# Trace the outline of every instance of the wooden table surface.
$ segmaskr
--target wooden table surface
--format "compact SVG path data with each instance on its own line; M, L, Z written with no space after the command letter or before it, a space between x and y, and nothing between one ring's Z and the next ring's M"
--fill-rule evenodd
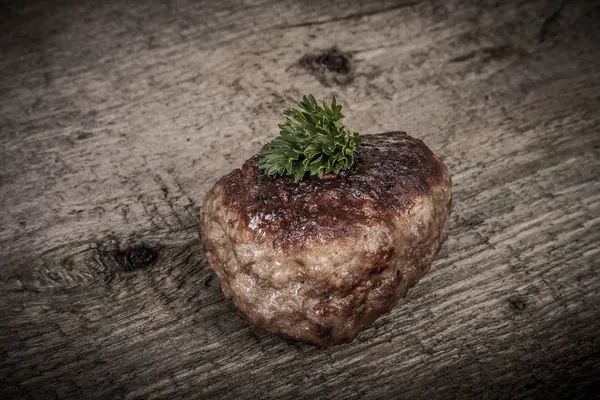
M0 11L0 398L216 398L220 399L289 398L584 398L600 387L600 8L598 1L316 1L230 0L212 1L23 1L17 4L3 1ZM448 164L454 179L454 205L450 235L431 271L390 314L383 316L352 343L325 349L287 341L249 326L224 298L199 246L197 209L211 185L277 135L283 107L307 92L322 97L336 92L345 110L347 126L366 134L400 129L424 140Z

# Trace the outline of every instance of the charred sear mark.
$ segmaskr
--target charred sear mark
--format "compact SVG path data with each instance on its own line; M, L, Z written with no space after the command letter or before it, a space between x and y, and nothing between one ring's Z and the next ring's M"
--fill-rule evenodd
M329 325L324 325L318 324L316 328L316 332L317 336L322 337L330 337L333 333L333 327Z
M384 266L377 266L369 270L369 275L376 275L381 274L386 267Z
M127 271L142 269L152 266L156 261L158 257L158 251L151 247L145 244L141 244L130 247L123 251L118 252L117 257L116 257L123 269Z
M352 62L352 53L341 51L338 47L334 46L326 50L317 53L304 55L299 61L299 65L307 70L319 80L324 86L332 86L333 84L344 85L351 83L354 77L354 70Z

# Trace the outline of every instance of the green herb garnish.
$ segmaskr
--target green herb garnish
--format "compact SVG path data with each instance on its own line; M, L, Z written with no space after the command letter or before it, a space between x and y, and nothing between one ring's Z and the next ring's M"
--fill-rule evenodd
M355 153L358 147L363 140L359 133L347 131L341 122L344 117L341 112L342 106L337 104L335 94L329 107L324 99L322 107L318 104L313 95L303 96L302 101L296 103L297 107L284 110L286 121L279 125L280 135L271 142L261 153L259 168L263 169L268 176L287 175L293 175L296 182L300 181L308 172L312 176L316 175L320 178L327 173L337 174L342 170L349 169L355 162Z

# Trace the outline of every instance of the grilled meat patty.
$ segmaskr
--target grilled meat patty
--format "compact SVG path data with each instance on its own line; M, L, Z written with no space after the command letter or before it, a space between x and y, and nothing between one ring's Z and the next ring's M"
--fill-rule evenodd
M356 163L351 169L323 178L311 177L295 183L291 177L269 178L258 167L259 155L249 158L242 167L221 178L208 193L200 212L200 234L209 263L218 276L224 293L252 324L281 335L323 346L352 340L365 327L390 310L427 271L446 237L452 197L450 173L440 159L421 141L400 131L365 136Z

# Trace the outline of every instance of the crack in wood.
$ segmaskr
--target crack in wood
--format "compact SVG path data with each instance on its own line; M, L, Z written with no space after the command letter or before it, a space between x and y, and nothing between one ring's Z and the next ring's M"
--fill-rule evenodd
M322 20L307 21L293 24L279 25L272 28L277 30L286 29L291 29L305 27L309 27L317 25L323 25L332 23L359 19L375 15L388 13L394 11L419 5L421 1L414 1L410 2L406 2L378 9L353 13L338 17Z
M557 22L559 18L561 13L569 1L563 0L560 5L556 8L554 12L544 20L540 27L538 34L538 42L543 43L546 39L550 28Z

